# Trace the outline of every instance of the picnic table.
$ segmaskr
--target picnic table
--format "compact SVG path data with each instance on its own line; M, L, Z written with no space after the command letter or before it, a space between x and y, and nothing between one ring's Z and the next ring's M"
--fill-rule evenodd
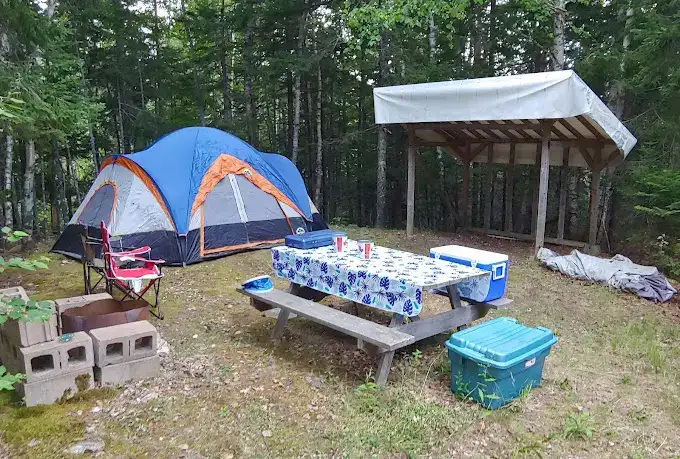
M462 302L455 284L491 275L489 271L385 247L375 246L371 258L367 261L360 256L356 242L349 240L347 249L339 254L332 246L309 249L300 249L284 246L271 248L273 270L276 275L291 282L289 292L277 290L265 293L256 293L239 289L240 292L251 297L251 304L260 310L280 308L273 334L275 340L279 339L291 314L304 317L357 338L359 348L371 354L380 356L375 380L377 384L384 384L388 377L395 350L446 331L462 328L473 321L485 316L489 310L508 306L511 301L505 298L487 303ZM386 326L319 304L320 299L330 295L391 313L390 325ZM423 318L423 293L427 291L447 295L452 309Z

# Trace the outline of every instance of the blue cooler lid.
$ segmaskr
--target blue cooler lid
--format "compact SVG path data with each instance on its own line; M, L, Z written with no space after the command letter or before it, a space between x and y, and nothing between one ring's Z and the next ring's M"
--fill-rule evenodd
M446 343L447 348L465 357L486 365L500 369L510 368L530 358L555 344L557 340L552 331L543 327L530 328L517 323L517 319L501 317L453 334Z

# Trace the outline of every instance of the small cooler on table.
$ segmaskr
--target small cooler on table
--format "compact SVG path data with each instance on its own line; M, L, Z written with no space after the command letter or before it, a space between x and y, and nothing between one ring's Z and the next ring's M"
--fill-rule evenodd
M490 272L490 276L479 277L456 284L461 298L481 302L492 301L503 297L505 293L508 271L508 255L481 250L468 247L453 245L449 245L430 249L430 257L478 268Z
M453 334L446 343L451 364L451 391L461 396L471 398L489 409L496 409L516 398L521 392L538 386L541 382L544 362L552 346L558 341L552 331L543 327L529 328L518 323L515 319L502 317L495 319Z
M319 230L296 235L290 235L285 237L285 246L301 249L310 249L332 245L334 235L339 234L344 235L347 233L331 230Z

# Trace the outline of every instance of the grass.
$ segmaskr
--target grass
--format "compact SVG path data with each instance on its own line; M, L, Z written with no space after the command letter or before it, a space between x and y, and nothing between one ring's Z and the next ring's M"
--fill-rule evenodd
M680 377L680 328L664 307L604 288L571 280L543 268L532 258L532 245L474 236L421 233L407 240L402 232L349 227L350 237L372 239L380 244L424 254L432 247L456 243L510 254L511 264L508 295L516 301L509 310L490 312L490 317L509 315L527 325L551 327L559 339L545 363L543 384L499 410L490 412L468 400L459 400L450 393L450 366L443 345L445 334L408 348L396 355L387 387L375 388L370 377L376 361L357 350L355 341L299 318L290 322L278 347L269 341L273 321L260 315L234 289L246 278L270 272L267 250L246 253L184 268L167 269L161 296L167 320L153 322L173 349L159 379L123 392L88 392L76 400L48 407L21 408L4 394L0 400L0 456L36 458L65 457L64 448L87 436L86 427L94 425L106 445L104 457L328 457L673 457L680 455ZM82 294L80 265L54 257L48 272L5 272L4 285L22 285L36 298L51 299ZM427 314L449 308L442 297L425 297ZM103 410L123 406L123 414L91 413L98 400ZM152 390L158 396L146 404L135 401ZM366 307L365 314L381 322L387 317ZM332 307L345 308L342 302L331 300ZM286 284L275 279L279 289ZM27 446L35 438L37 446Z

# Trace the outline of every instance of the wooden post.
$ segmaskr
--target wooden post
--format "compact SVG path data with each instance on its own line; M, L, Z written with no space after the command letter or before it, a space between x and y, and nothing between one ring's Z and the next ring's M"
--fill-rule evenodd
M484 226L485 230L490 230L491 223L492 203L493 175L493 143L489 143L487 153L487 169L486 178L485 201Z
M548 191L549 169L550 145L551 123L546 123L543 128L541 148L539 180L538 207L537 211L535 247L536 252L544 245L547 208Z
M569 147L563 147L563 164L560 173L560 183L559 208L557 232L557 239L564 239L565 229L568 188L569 172L568 168L569 164Z
M469 198L470 176L470 163L469 159L463 162L462 181L462 196L461 213L463 217L462 221L465 228L469 228L471 226L470 215L470 205ZM468 143L468 159L469 157L469 152L470 146Z
M600 193L601 169L601 152L597 152L598 157L594 159L594 167L592 171L589 210L589 237L588 241L590 246L595 246L597 242L598 224Z
M534 192L533 196L532 207L531 235L535 237L536 233L537 222L539 193L540 181L540 168L541 158L542 144L537 144L535 159L535 171L536 171Z
M505 168L505 230L509 232L513 232L513 206L514 184L515 145L513 142L510 146L510 154L509 161Z
M412 237L414 229L414 210L415 188L415 171L416 149L413 131L409 131L408 161L407 170L407 216L406 229L407 237Z

